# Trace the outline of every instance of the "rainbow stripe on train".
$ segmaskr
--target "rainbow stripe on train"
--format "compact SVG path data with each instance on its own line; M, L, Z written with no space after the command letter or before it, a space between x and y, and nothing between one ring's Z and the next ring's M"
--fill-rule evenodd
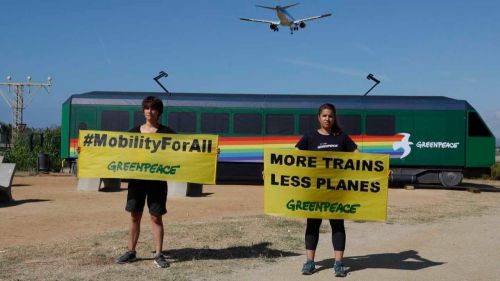
M294 148L301 136L271 136L257 137L254 136L250 137L219 137L219 145L221 152L217 161L224 162L263 162L263 149L267 147L272 148ZM393 150L393 143L402 141L404 135L397 134L392 136L379 136L357 135L351 136L354 142L358 145L358 149L362 152L369 153L376 153L389 154L391 158L400 158L404 151L403 149Z

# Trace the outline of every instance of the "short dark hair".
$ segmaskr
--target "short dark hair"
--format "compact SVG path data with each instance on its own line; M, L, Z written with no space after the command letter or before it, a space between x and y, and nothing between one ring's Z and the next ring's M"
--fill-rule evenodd
M148 108L150 108L158 111L159 113L159 115L160 117L163 112L164 105L162 101L162 100L154 96L147 96L142 102L142 109L143 111Z
M318 116L320 116L322 111L325 109L328 109L332 111L334 119L334 123L332 125L332 133L335 135L340 134L342 131L341 127L339 125L338 120L336 114L336 109L334 105L329 103L325 103L320 106L318 112Z

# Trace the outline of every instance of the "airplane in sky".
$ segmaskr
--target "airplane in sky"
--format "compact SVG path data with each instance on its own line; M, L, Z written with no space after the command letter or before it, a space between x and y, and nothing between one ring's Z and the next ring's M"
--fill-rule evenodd
M240 20L253 22L257 22L270 24L270 29L275 32L279 31L278 25L286 26L290 28L291 34L295 31L297 31L301 28L306 28L306 21L308 21L322 18L327 17L333 14L329 13L318 16L314 16L306 18L295 20L287 11L288 8L298 5L299 3L289 5L285 6L280 6L278 5L274 7L263 6L261 5L255 5L258 7L274 10L276 11L279 21L264 20L256 19L244 18L240 18Z

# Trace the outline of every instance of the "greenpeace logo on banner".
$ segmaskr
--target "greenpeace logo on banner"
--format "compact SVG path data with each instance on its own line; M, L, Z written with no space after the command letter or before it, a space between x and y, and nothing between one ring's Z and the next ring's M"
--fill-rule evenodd
M415 145L419 148L430 148L449 149L457 149L460 144L459 142L426 142L420 141Z
M160 174L169 174L174 175L181 165L176 165L172 166L168 165L164 165L156 163L154 164L150 163L132 162L113 161L108 164L107 169L115 173L122 171L127 171L134 172L132 171L143 172L153 174L157 173Z
M293 211L300 210L314 212L314 211L336 213L334 212L341 213L345 213L356 214L357 208L361 206L361 204L344 204L337 202L330 203L330 202L303 201L291 199L291 200L287 202L286 207L289 210Z

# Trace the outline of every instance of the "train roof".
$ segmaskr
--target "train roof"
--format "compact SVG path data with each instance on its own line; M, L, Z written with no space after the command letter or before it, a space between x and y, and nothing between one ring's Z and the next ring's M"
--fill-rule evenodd
M171 93L170 96L164 93L152 92L126 92L104 91L95 91L86 93L72 95L65 103L88 105L140 105L143 99L148 96L155 96L161 98L167 106L219 107L272 108L317 108L322 104L327 102L334 104L337 108L344 109L357 109L361 108L370 109L408 109L431 110L469 110L474 108L467 101L454 99L442 96L401 96L375 95L371 96L349 95L314 95L292 94L288 95L278 94L232 94L210 93Z

